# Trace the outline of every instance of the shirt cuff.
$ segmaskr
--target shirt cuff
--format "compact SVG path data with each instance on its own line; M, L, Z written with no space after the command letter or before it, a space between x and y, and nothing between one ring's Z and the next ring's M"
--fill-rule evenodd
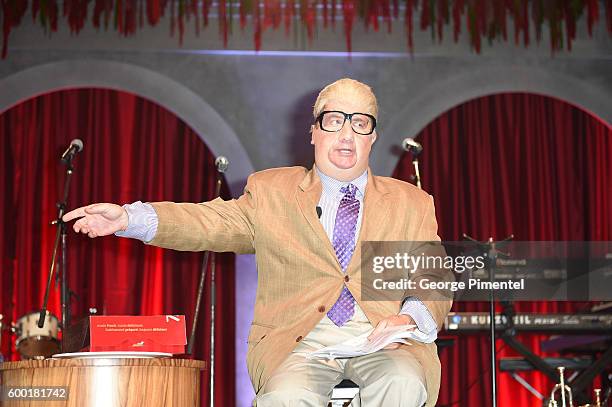
M428 343L434 342L437 338L437 326L431 314L425 305L421 301L414 297L407 297L404 302L400 311L399 315L407 315L413 318L420 333L415 339L421 342Z
M153 207L148 203L142 203L140 200L131 204L122 205L128 215L128 225L125 231L120 231L115 233L116 236L137 239L147 243L154 239L156 234L159 222L158 217Z

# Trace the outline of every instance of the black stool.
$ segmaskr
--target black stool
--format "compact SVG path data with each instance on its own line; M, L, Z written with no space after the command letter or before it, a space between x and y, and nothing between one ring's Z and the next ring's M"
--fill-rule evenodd
M359 386L350 380L345 379L335 386L332 391L332 395L328 404L328 407L348 407L350 404L354 407L360 407Z

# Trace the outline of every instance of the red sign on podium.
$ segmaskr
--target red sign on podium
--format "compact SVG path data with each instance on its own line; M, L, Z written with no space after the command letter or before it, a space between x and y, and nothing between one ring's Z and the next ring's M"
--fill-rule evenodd
M90 316L90 351L134 351L165 352L175 354L185 354L186 335L185 315L159 315L157 316Z

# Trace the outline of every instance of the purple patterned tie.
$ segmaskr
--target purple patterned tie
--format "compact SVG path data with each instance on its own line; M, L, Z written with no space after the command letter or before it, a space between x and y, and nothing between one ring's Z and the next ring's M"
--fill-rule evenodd
M333 235L333 245L339 262L344 273L346 269L354 252L357 221L360 205L359 201L355 196L357 189L356 185L350 184L340 190L344 193L337 211ZM338 326L342 326L353 316L355 300L346 286L344 286L339 298L326 315Z

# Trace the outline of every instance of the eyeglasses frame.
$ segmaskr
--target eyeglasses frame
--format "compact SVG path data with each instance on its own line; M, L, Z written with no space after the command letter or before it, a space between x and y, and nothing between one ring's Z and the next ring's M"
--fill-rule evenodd
M321 112L318 116L316 120L319 124L319 128L324 131L329 132L338 132L343 129L344 123L348 120L351 124L351 129L356 133L362 135L371 135L374 131L376 127L376 118L370 114L358 112L350 113L346 113L342 111L334 110L327 110ZM339 130L333 131L324 129L322 125L322 119L325 113L339 113L344 115L344 121L342 126ZM364 115L369 117L372 121L372 130L368 133L361 133L355 130L352 126L352 119L353 115Z

